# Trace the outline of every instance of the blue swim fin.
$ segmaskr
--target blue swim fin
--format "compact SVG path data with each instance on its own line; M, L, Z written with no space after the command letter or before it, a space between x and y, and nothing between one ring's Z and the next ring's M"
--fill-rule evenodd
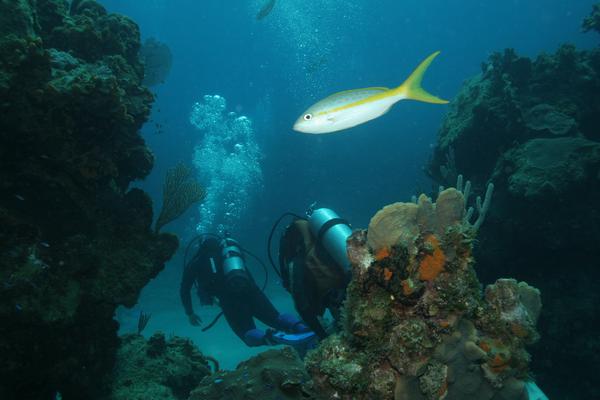
M313 331L308 332L298 333L287 333L279 331L271 333L270 339L275 343L288 345L293 347L297 350L301 357L305 355L307 351L312 349L316 347L318 340L317 336Z
M525 386L527 391L528 396L528 400L549 400L548 398L537 385L535 382L531 381L527 381Z

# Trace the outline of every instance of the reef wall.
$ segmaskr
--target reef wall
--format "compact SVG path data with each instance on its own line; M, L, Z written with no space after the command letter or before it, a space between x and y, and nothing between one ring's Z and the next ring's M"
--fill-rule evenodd
M454 101L439 133L436 149L427 168L431 176L443 185L451 183L458 171L472 178L475 187L482 187L490 178L495 184L494 204L478 236L481 243L476 250L478 276L486 283L499 276L513 276L531 283L541 290L544 304L539 327L542 341L532 348L533 360L532 369L539 384L550 398L575 399L600 397L600 390L595 383L596 372L600 363L600 341L593 331L600 324L598 283L600 279L600 215L598 209L600 195L600 49L581 51L570 45L564 45L554 54L542 54L533 60L519 56L511 49L493 55L483 65L481 74L467 81ZM584 29L597 29L598 9L596 5L594 14L587 19Z
M59 392L66 398L96 398L105 388L106 377L113 365L118 343L117 324L112 318L117 305L133 306L142 287L161 270L178 246L175 236L151 232L152 207L150 198L140 190L127 188L132 180L144 178L153 167L153 157L138 132L148 117L153 96L142 84L144 66L138 61L139 33L137 25L125 17L108 13L95 1L25 0L0 0L0 186L0 358L0 399L49 398Z
M473 268L472 250L477 228L481 224L491 191L479 217L472 224L465 204L470 185L465 185L465 194L453 188L441 192L434 204L425 194L415 203L396 203L385 207L372 218L367 231L355 231L348 242L348 251L352 266L353 279L349 286L344 311L344 326L341 333L327 338L318 349L308 354L306 363L317 391L324 398L417 400L466 399L525 400L530 358L524 346L534 343L538 337L535 326L541 307L539 291L522 282L506 278L486 287L483 295Z

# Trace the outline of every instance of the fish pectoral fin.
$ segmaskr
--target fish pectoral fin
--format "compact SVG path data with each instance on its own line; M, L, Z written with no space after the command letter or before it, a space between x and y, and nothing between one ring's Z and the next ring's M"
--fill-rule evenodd
M332 115L330 115L326 117L327 121L332 123L336 121L336 118Z

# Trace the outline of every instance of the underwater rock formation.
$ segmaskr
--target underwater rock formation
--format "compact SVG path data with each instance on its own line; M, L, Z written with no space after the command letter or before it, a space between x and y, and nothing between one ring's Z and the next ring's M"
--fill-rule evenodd
M569 45L564 45L554 54L542 54L534 60L519 56L511 50L495 54L483 66L482 74L467 81L453 103L440 131L435 152L427 168L430 175L441 184L447 184L457 170L474 180L474 187L481 187L491 178L495 184L494 204L488 216L488 222L477 235L481 245L476 248L478 276L486 283L498 276L513 276L530 283L542 290L544 306L539 326L541 341L531 349L533 356L532 369L540 386L552 399L600 398L600 390L595 383L595 376L600 360L600 340L590 335L592 327L600 325L598 283L600 279L599 258L600 228L600 128L600 48L581 52Z
M138 26L126 17L107 13L101 5L89 0L68 2L60 0L12 0L0 2L0 199L0 341L2 361L0 368L0 398L49 398L59 392L66 398L95 398L103 389L113 364L118 342L113 314L117 305L133 306L143 286L161 270L178 245L176 236L152 232L152 205L149 196L139 189L128 189L131 180L144 178L153 167L153 156L138 131L148 117L153 96L141 83L144 68L136 56L140 45Z
M589 17L585 18L582 24L583 32L587 32L591 30L594 30L600 33L600 3L598 3L593 6L593 10Z
M297 354L293 349L287 347L281 350L268 350L239 364L235 371L222 371L205 378L191 394L188 400L218 400L222 399L269 400L317 399L310 382L310 378Z
M143 336L135 334L127 334L120 338L121 343L117 355L116 366L111 379L112 393L106 400L145 400L150 399L183 400L187 399L190 391L196 387L204 377L212 375L207 361L190 340L178 337L174 337L167 340L163 334L159 332L152 335L147 341Z
M355 231L348 241L348 252L352 265L353 278L348 289L342 333L327 338L318 349L308 355L306 363L318 393L326 398L418 400L463 399L526 399L525 383L530 358L524 346L534 343L538 337L535 326L541 307L539 291L523 282L503 278L486 288L483 296L473 268L472 252L476 229L469 221L463 193L451 187L441 192L435 204L425 195L420 196L417 203L396 203L385 207L372 218L368 231Z
M511 49L492 55L488 63L483 65L481 74L467 81L456 98L451 104L449 112L438 134L438 142L428 168L429 174L436 180L445 184L454 184L453 177L443 173L448 167L448 155L452 153L455 163L451 168L467 176L477 184L484 182L490 177L496 165L498 153L533 138L544 137L581 136L593 140L600 140L600 118L597 95L600 91L600 50L578 51L572 46L566 44L553 55L542 54L533 61L525 57L520 57Z

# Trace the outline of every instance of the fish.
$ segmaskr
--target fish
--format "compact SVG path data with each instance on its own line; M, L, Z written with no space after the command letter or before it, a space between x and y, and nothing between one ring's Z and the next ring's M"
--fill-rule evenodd
M277 0L268 0L259 11L256 16L256 20L261 20L270 14L275 5L276 1Z
M435 104L447 104L447 101L429 93L421 87L421 82L426 71L436 56L440 54L440 51L436 51L422 61L407 79L397 88L373 87L343 91L331 95L309 107L296 121L293 126L294 130L302 133L313 134L326 134L348 129L377 118L387 113L394 104L402 100L413 100Z

